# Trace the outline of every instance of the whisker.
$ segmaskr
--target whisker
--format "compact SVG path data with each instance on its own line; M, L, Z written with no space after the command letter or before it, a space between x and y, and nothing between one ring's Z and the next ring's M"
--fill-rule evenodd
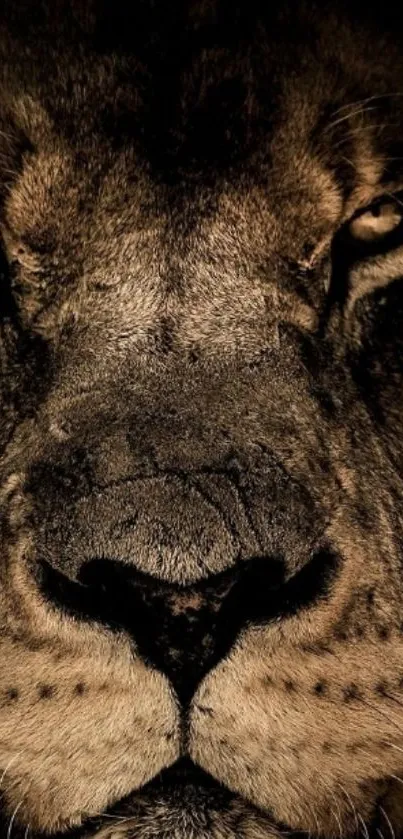
M390 98L399 98L403 96L403 92L394 92L396 93L380 94L375 94L357 101L345 104L334 110L332 116L336 116L340 113L348 108L352 108L353 109L361 107L359 106L364 106L376 100L380 100Z
M388 815L382 806L378 806L380 811L384 817L388 825L392 838L392 839L396 839L395 832L395 831Z
M380 716L387 720L390 724L394 726L399 732L403 737L403 728L396 723L391 717L379 708L366 700L362 696L359 701L365 705Z
M384 741L386 745L390 748L394 749L402 753L403 755L403 748L396 745L397 744L392 743L389 741Z
M371 106L370 107L361 109L362 108L358 108L346 114L334 121L330 123L326 127L325 132L330 131L340 124L350 119L355 116L362 115L377 109Z
M120 825L129 822L133 821L134 817L135 818L132 814L132 816L123 817L119 817L117 820L119 824Z
M327 790L328 794L332 797L335 804L336 809L330 808L333 816L338 826L340 835L340 839L343 839L344 833L342 827L342 823L340 807L334 792L330 785L325 782L323 778L321 780L321 785ZM315 820L317 825L319 834L321 833L317 818L315 815Z
M358 811L357 815L360 822L362 826L364 833L365 839L370 839L368 829L362 816Z
M343 833L342 825L340 817L336 811L332 808L331 807L331 812L338 826L339 831L340 839L343 839L344 834Z
M12 759L9 762L3 771L1 776L0 779L0 787L3 782L7 772L14 762L19 758L21 753L17 753L19 754L14 755Z
M310 803L309 808L315 822L317 830L317 835L320 836L322 832L321 829L317 814L312 804L313 803ZM310 835L311 837L311 832Z
M351 797L347 790L342 784L338 783L337 782L337 787L338 785L346 797L351 807L356 825L356 830L357 834L359 832L359 828L357 810Z
M99 818L108 819L112 820L116 822L126 821L127 817L122 815L116 814L112 814L104 812L97 812L92 814L91 813L91 818Z
M14 810L12 814L8 825L7 834L7 839L11 839L13 825L15 820L15 818L19 810L23 803L23 798L17 805Z
M342 105L333 112L332 116L336 116L343 111L349 108L358 108L364 106L378 97L375 95L370 96L364 99Z
M403 161L403 157L401 156L390 156L392 157L387 157L383 158L383 162L386 163L395 162L399 162Z

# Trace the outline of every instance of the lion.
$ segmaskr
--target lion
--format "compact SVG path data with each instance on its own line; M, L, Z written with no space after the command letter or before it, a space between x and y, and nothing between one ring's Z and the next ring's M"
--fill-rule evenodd
M1 435L0 692L0 776L2 829L7 839L70 835L83 839L275 839L286 836L394 838L403 833L403 114L403 45L397 11L350 2L223 0L3 0L0 30Z

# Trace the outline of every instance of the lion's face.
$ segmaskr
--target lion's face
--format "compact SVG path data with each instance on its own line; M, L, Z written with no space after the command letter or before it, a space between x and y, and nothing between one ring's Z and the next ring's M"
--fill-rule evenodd
M331 836L403 830L402 491L403 448L402 297L403 239L402 58L390 32L384 37L374 22L294 6L266 16L253 7L187 3L175 12L154 4L101 10L73 1L41 11L38 3L9 5L1 35L0 168L2 258L1 363L0 773L5 830L41 834L80 826L91 838L262 839L283 830Z

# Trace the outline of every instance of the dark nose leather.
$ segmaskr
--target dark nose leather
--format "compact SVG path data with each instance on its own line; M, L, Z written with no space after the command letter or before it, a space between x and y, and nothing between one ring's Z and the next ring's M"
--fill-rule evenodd
M337 566L337 559L331 552L319 552L296 576L285 582L285 564L280 558L260 557L249 560L191 586L169 584L112 560L93 558L81 567L79 582L72 581L47 563L41 565L41 583L48 597L76 615L102 622L110 627L129 632L134 640L140 655L150 664L166 674L174 686L182 703L187 704L201 679L230 649L241 630L251 623L268 623L308 606L324 592Z

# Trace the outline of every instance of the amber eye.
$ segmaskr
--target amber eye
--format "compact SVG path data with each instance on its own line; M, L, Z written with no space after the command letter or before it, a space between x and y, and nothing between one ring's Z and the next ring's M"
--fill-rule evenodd
M390 199L388 200L380 201L371 207L364 210L355 216L349 224L348 229L350 236L357 241L366 242L375 242L381 240L396 229L403 220L403 205L394 200Z

